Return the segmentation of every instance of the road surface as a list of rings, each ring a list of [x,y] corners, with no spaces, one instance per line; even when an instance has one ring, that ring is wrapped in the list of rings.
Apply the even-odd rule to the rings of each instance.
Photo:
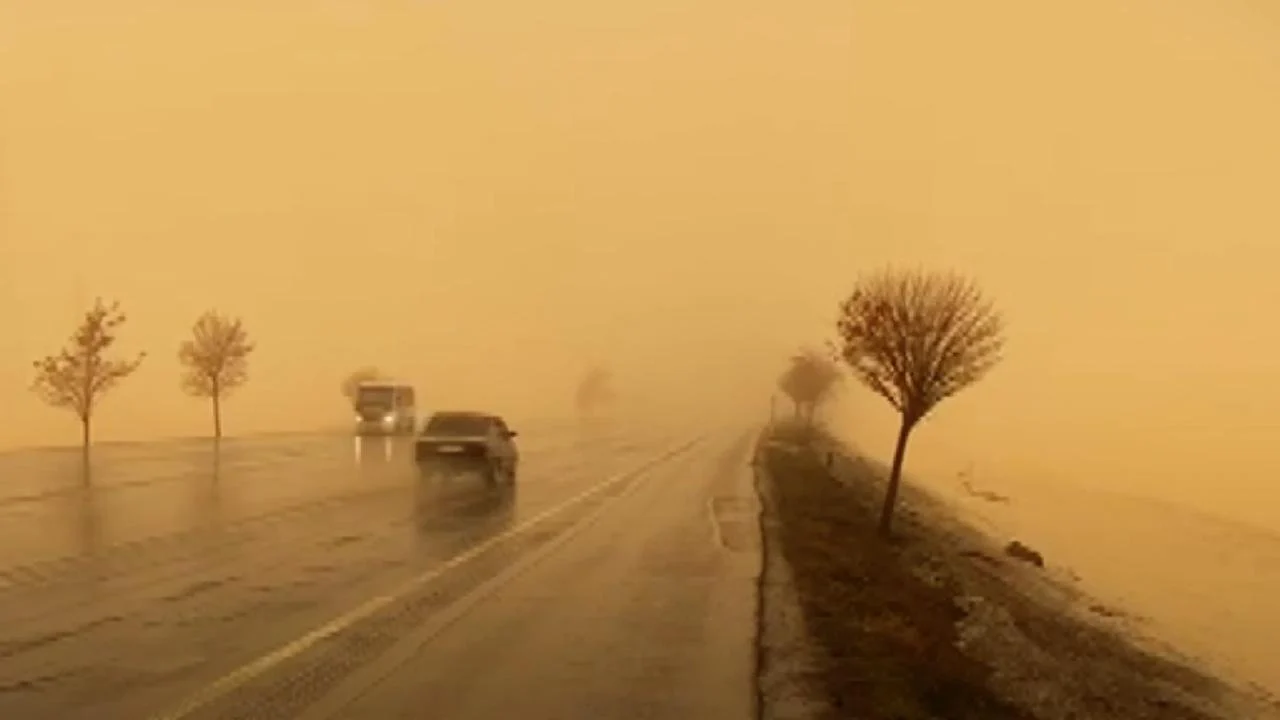
[[[747,718],[753,716],[755,584],[759,561],[748,465],[750,433],[705,435],[633,430],[587,438],[524,429],[521,477],[514,489],[491,490],[474,478],[419,478],[401,441],[367,441],[354,448],[350,437],[270,438],[224,444],[215,467],[207,450],[190,444],[137,446],[117,452],[94,471],[93,484],[23,479],[0,494],[0,715],[27,720],[221,720],[235,718],[643,718]]]

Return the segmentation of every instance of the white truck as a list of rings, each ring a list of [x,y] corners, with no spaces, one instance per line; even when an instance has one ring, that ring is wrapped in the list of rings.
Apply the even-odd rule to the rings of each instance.
[[[355,419],[355,430],[358,435],[379,434],[414,434],[417,422],[416,405],[414,388],[406,384],[382,381],[363,382],[357,388],[354,401]]]

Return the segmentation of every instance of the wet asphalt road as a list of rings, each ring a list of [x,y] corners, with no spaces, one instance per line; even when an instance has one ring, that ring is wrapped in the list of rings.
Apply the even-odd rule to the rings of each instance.
[[[227,441],[216,455],[206,442],[110,446],[97,453],[87,486],[73,455],[53,452],[0,460],[0,717],[30,719],[416,718],[597,717],[745,718],[751,714],[756,553],[747,465],[750,434],[716,434],[694,442],[691,433],[626,428],[603,431],[522,428],[522,475],[514,488],[490,489],[474,477],[420,478],[404,441],[326,436],[283,436]]]

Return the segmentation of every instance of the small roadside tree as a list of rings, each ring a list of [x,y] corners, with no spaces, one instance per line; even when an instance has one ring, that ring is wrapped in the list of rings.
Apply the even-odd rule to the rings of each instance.
[[[215,440],[222,438],[221,402],[248,380],[248,358],[256,346],[250,340],[241,320],[210,310],[201,315],[193,325],[190,338],[179,345],[178,359],[184,369],[181,381],[183,390],[194,397],[210,398],[212,407]]]
[[[912,429],[943,400],[980,380],[998,363],[1004,344],[1004,322],[992,302],[985,298],[975,282],[956,274],[886,269],[859,279],[850,295],[841,304],[837,326],[840,354],[856,378],[891,404],[902,417],[878,528],[881,536],[889,536],[907,442]]]
[[[382,380],[386,377],[380,369],[371,366],[367,366],[351,372],[343,381],[341,385],[341,392],[354,409],[356,403],[359,388],[362,383]]]
[[[609,370],[601,366],[596,366],[587,371],[579,382],[575,395],[575,405],[580,416],[590,416],[612,404],[615,398],[612,375]]]
[[[790,364],[779,379],[779,387],[793,403],[796,417],[811,425],[819,405],[830,397],[834,391],[841,377],[839,369],[834,361],[816,350],[806,349],[790,359]]]
[[[106,353],[115,345],[118,329],[128,320],[117,301],[107,304],[99,297],[88,311],[64,348],[57,353],[32,362],[36,373],[31,389],[49,405],[74,412],[82,425],[82,447],[86,453],[90,447],[92,417],[100,399],[121,381],[135,372],[145,357],[145,352],[128,359],[110,358]]]

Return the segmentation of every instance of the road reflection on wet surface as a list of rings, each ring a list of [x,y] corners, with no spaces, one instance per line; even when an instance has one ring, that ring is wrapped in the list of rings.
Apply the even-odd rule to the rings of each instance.
[[[522,427],[520,476],[517,485],[492,487],[474,476],[423,477],[413,463],[410,442],[400,438],[355,438],[338,435],[296,435],[224,440],[217,448],[207,440],[99,446],[86,470],[78,451],[30,451],[0,457],[0,717],[25,719],[143,717],[178,695],[307,631],[344,610],[552,506],[659,449],[671,434],[635,428],[610,432]]]

